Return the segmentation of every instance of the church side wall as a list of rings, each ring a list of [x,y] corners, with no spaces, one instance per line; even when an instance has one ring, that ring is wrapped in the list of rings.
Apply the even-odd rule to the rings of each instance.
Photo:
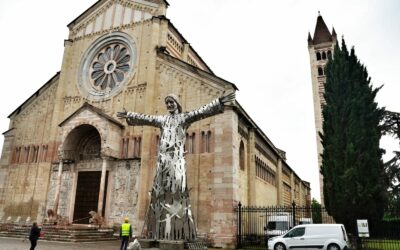
[[[250,205],[263,206],[273,206],[278,204],[277,198],[278,198],[276,185],[277,179],[277,174],[276,176],[277,168],[276,163],[267,158],[264,153],[257,150],[255,156],[257,158],[256,169],[256,174],[255,178],[256,186],[256,199],[255,204]],[[268,168],[275,172],[275,178],[272,178],[272,176],[266,176],[269,174],[263,169]],[[257,165],[260,165],[258,169],[257,170]],[[258,177],[257,175],[258,172]]]
[[[23,218],[30,217],[35,220],[44,214],[49,178],[50,165],[54,155],[54,150],[55,146],[52,139],[48,137],[47,131],[50,130],[54,104],[54,97],[58,82],[51,82],[49,87],[30,100],[21,108],[21,112],[13,115],[10,122],[13,128],[10,132],[14,135],[10,141],[6,141],[8,150],[3,152],[1,163],[1,171],[3,190],[1,193],[0,216],[6,217],[10,216],[14,219],[19,216]]]

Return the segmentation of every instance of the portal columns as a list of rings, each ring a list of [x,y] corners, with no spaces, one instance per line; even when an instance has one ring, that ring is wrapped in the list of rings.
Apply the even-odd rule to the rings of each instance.
[[[99,193],[98,204],[97,213],[101,216],[103,216],[104,198],[105,192],[106,174],[108,162],[108,160],[106,156],[102,156],[102,166],[101,173],[100,188]]]
[[[61,185],[63,166],[63,158],[61,154],[59,157],[59,159],[58,172],[56,181],[56,185],[55,198],[53,210],[56,215],[58,215],[58,210],[60,195]]]

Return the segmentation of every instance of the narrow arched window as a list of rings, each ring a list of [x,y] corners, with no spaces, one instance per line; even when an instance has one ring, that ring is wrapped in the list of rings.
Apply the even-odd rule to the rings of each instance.
[[[327,59],[325,50],[323,53],[322,51],[322,59],[325,60]]]
[[[133,140],[133,157],[139,157],[140,155],[140,137],[134,137]]]
[[[159,135],[156,135],[155,146],[156,151],[155,149],[155,155],[158,155],[159,147],[159,142],[160,138]]]
[[[38,156],[39,150],[39,146],[34,146],[34,151],[33,162],[36,163],[38,162]]]
[[[137,137],[136,140],[137,138],[136,143],[136,151],[137,155],[135,156],[140,157],[141,155],[141,137]]]
[[[323,74],[323,70],[322,67],[318,67],[318,76],[323,76],[324,72]]]
[[[45,157],[43,159],[45,160],[43,161],[48,161],[47,157],[48,155],[48,145],[45,145],[43,157]]]
[[[192,133],[191,140],[191,146],[190,153],[194,154],[195,152],[195,133]]]
[[[189,135],[190,134],[186,133],[186,139],[184,143],[184,152],[186,153],[190,153],[188,152],[189,150],[189,143],[190,145],[189,140],[190,140]]]
[[[204,131],[201,132],[201,136],[200,147],[201,153],[205,153],[206,151],[206,135]]]
[[[211,131],[208,131],[207,134],[207,138],[206,151],[207,153],[211,153],[212,149],[212,136]]]
[[[321,60],[321,56],[320,52],[317,52],[316,55],[316,57],[318,61]]]
[[[330,58],[331,58],[332,55],[330,50],[328,50],[327,55],[328,60]]]
[[[244,145],[243,141],[240,142],[239,153],[239,159],[240,169],[244,171],[245,169],[245,152]]]
[[[128,158],[129,150],[128,152],[129,148],[129,138],[125,138],[124,141],[123,156],[123,158]]]
[[[30,147],[28,146],[25,147],[24,157],[24,161],[22,162],[27,163],[29,162],[29,159]]]
[[[186,139],[184,147],[184,151],[188,153],[189,154],[194,154],[195,152],[195,133],[189,134],[187,132],[186,137]]]

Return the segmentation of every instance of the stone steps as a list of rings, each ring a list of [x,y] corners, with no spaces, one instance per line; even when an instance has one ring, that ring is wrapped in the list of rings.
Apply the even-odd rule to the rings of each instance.
[[[84,242],[107,241],[116,240],[113,229],[107,228],[89,228],[80,226],[78,227],[71,226],[62,228],[58,228],[53,225],[42,225],[42,231],[45,235],[39,239],[43,240],[52,241],[75,242]],[[10,224],[4,225],[0,225],[0,237],[19,238],[28,238],[31,226],[29,225]]]

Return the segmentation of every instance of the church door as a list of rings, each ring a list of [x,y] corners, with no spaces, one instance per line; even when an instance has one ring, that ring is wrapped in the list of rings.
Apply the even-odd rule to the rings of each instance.
[[[88,224],[90,216],[89,213],[91,211],[97,211],[99,194],[100,186],[101,175],[101,171],[88,171],[86,172],[79,172],[78,175],[76,194],[75,201],[74,210],[73,223],[80,224]],[[106,202],[106,194],[105,192],[103,206],[103,212]],[[105,191],[107,190],[107,181],[108,173],[107,171],[106,180]]]

